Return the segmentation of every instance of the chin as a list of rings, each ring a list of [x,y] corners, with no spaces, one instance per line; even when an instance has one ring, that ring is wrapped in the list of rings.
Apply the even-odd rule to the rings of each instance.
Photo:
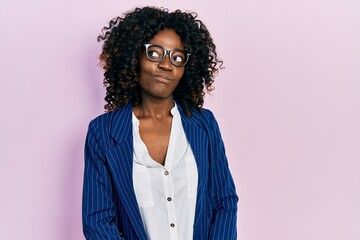
[[[154,91],[150,92],[143,92],[142,96],[143,98],[156,99],[161,100],[165,100],[170,98],[171,100],[173,97],[172,92],[165,92]]]

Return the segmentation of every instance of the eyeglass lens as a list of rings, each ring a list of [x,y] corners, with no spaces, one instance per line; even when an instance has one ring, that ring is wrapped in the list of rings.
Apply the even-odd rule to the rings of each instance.
[[[178,66],[183,66],[186,64],[188,55],[182,51],[174,49],[175,50],[169,51],[165,50],[164,48],[158,45],[147,45],[146,52],[147,57],[152,61],[160,62],[161,61],[165,58],[166,54],[169,54],[170,60],[173,65]]]

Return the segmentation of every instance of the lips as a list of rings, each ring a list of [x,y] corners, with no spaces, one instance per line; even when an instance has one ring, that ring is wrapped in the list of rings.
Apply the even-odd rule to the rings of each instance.
[[[153,75],[158,79],[164,81],[170,81],[173,79],[169,76],[165,75]]]

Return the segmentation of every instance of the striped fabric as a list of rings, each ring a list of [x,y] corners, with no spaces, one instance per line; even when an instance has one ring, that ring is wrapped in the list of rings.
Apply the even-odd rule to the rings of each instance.
[[[101,115],[90,122],[85,147],[85,166],[83,192],[83,207],[82,211],[84,236],[89,240],[120,239],[134,240],[139,239],[143,240],[147,239],[136,200],[132,179],[133,149],[132,122],[132,107],[130,104],[118,110]],[[179,106],[183,127],[196,159],[199,177],[194,226],[194,239],[201,239],[236,240],[237,236],[236,227],[238,197],[237,197],[234,183],[229,170],[225,150],[218,125],[212,113],[205,109],[200,112],[194,111],[191,117],[187,117]]]

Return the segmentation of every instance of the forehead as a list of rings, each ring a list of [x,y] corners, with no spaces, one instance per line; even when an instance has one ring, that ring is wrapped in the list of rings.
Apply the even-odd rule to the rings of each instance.
[[[174,30],[170,29],[165,29],[158,32],[157,33],[149,42],[153,44],[156,44],[160,45],[169,50],[177,48],[178,49],[184,49],[184,47],[180,37]]]

